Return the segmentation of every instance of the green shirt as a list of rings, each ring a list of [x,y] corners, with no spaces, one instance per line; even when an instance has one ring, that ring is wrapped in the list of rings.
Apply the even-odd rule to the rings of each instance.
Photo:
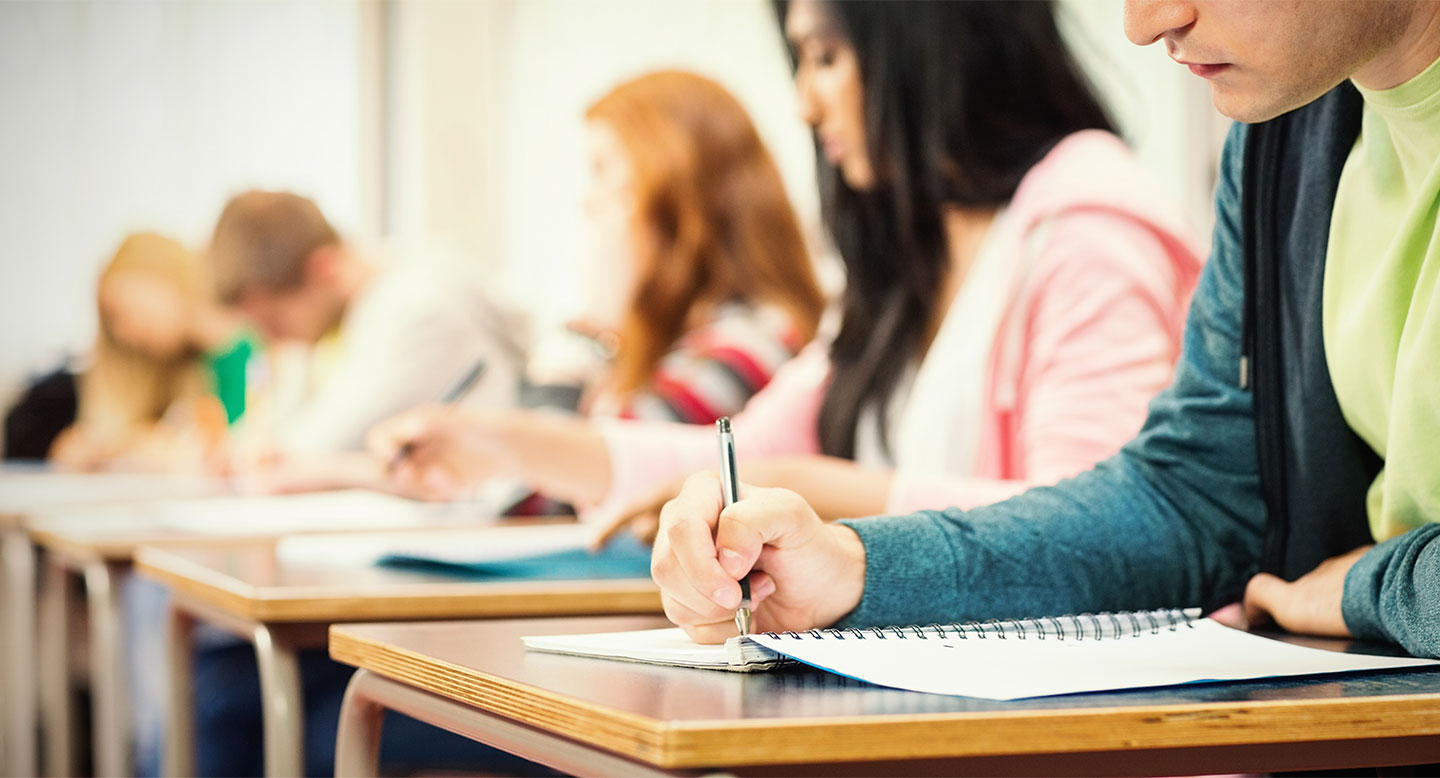
[[[243,415],[246,407],[247,375],[249,362],[257,347],[254,335],[247,331],[241,333],[223,347],[205,354],[204,361],[211,379],[214,393],[225,409],[228,423],[233,424]]]
[[[1334,205],[1323,291],[1323,337],[1331,377],[1345,421],[1384,459],[1385,465],[1368,492],[1368,514],[1374,538],[1382,541],[1424,524],[1440,521],[1440,364],[1440,234],[1437,230],[1437,209],[1440,205],[1440,63],[1440,59],[1414,78],[1390,90],[1374,91],[1358,87],[1365,103],[1360,136],[1344,167]]]

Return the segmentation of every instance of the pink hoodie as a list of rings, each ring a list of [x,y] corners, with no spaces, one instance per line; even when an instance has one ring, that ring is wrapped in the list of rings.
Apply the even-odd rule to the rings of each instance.
[[[999,501],[1033,486],[1050,484],[1086,469],[1114,453],[1140,429],[1149,399],[1170,382],[1189,299],[1202,263],[1189,230],[1145,176],[1128,147],[1108,132],[1084,131],[1066,138],[1025,175],[991,243],[1008,257],[1037,251],[1023,277],[1010,277],[1012,303],[1003,313],[989,352],[976,449],[968,472],[928,473],[896,471],[886,509],[892,513],[951,506],[967,508]],[[828,344],[815,342],[786,364],[734,420],[739,459],[747,462],[778,456],[819,453],[818,410],[830,376]],[[612,485],[605,502],[590,514],[609,514],[664,482],[717,465],[714,432],[709,426],[617,421],[600,424],[611,456]]]

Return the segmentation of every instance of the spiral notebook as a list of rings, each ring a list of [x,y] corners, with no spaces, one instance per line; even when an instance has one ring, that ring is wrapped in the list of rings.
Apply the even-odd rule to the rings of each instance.
[[[1208,682],[1360,672],[1403,668],[1440,668],[1436,660],[1339,652],[1301,646],[1229,628],[1190,609],[1094,614],[1050,618],[907,627],[814,630],[801,633],[766,633],[734,638],[722,645],[695,645],[678,629],[587,635],[524,637],[530,650],[651,663],[737,671],[763,670],[795,661],[874,684],[913,691],[1001,700]]]

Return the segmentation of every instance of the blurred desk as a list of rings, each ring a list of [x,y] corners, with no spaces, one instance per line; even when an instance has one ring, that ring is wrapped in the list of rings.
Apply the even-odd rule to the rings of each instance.
[[[92,698],[92,735],[96,775],[117,776],[131,772],[129,718],[120,587],[140,546],[160,548],[171,545],[217,548],[274,544],[280,533],[198,533],[176,528],[147,507],[153,500],[70,506],[28,516],[24,524],[28,539],[41,552],[42,586],[39,601],[39,656],[40,706],[45,729],[45,766],[48,775],[72,775],[75,771],[75,713],[71,698],[67,658],[70,651],[68,628],[73,611],[85,607],[89,630],[89,668]],[[450,522],[435,528],[455,529],[459,524]],[[84,600],[79,597],[78,580],[84,583]],[[347,531],[338,521],[336,535]],[[483,524],[494,525],[494,519],[483,519]],[[409,526],[406,531],[427,532]]]
[[[526,652],[520,640],[525,635],[616,631],[664,626],[660,618],[591,619],[337,625],[331,629],[331,657],[359,668],[346,693],[340,719],[336,775],[375,775],[382,711],[389,708],[565,772],[589,775],[663,775],[704,773],[813,775],[876,774],[1057,774],[1170,775],[1186,773],[1256,772],[1440,762],[1440,694],[1434,673],[1400,672],[1302,680],[1198,685],[1002,702],[891,690],[806,667],[746,674]]]
[[[101,505],[173,497],[193,497],[219,493],[225,489],[224,483],[208,478],[122,474],[79,474],[55,472],[37,465],[7,466],[0,467],[0,589],[0,660],[4,666],[0,687],[3,697],[5,774],[13,776],[38,775],[37,732],[37,685],[38,669],[36,645],[36,575],[37,553],[27,530],[32,523],[46,516],[58,516],[72,510],[89,510]],[[51,774],[70,774],[74,770],[68,728],[58,737],[48,738],[46,770]]]
[[[228,546],[143,548],[136,557],[139,574],[163,584],[171,590],[169,740],[166,746],[166,774],[188,775],[194,772],[193,694],[191,688],[192,630],[197,620],[216,625],[254,643],[259,667],[264,718],[266,773],[272,775],[294,775],[303,772],[303,702],[297,668],[297,652],[304,647],[324,647],[330,623],[357,621],[660,613],[659,592],[649,578],[587,581],[468,580],[368,565],[305,564],[279,556],[273,543]],[[504,526],[470,529],[477,548],[483,548],[487,538],[509,530]]]

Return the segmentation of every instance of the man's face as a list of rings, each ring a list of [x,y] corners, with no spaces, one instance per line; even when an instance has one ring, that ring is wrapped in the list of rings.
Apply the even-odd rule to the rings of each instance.
[[[1401,6],[1390,0],[1125,0],[1126,37],[1139,46],[1162,40],[1170,56],[1210,83],[1214,105],[1221,113],[1243,122],[1261,122],[1307,104],[1351,76],[1395,38],[1405,19]]]
[[[266,340],[273,341],[289,340],[312,344],[320,340],[337,322],[343,310],[343,302],[323,274],[307,272],[299,285],[286,289],[272,289],[255,286],[245,290],[237,301],[238,307],[261,331]]]

